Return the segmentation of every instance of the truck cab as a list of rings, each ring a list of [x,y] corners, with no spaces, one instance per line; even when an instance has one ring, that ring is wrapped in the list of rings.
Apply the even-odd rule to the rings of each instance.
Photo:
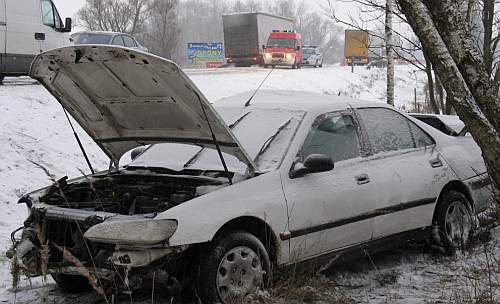
[[[278,30],[274,30],[270,34],[268,40],[267,45],[263,46],[264,50],[264,67],[273,66],[271,67],[280,66],[291,66],[293,69],[301,67],[302,53],[302,45],[301,34],[293,30],[286,30],[282,31]]]
[[[54,4],[51,0],[0,0],[0,84],[4,76],[19,76],[28,75],[31,63],[34,57],[41,52],[67,45],[69,44],[69,33],[71,30],[71,18],[66,18],[64,24]]]

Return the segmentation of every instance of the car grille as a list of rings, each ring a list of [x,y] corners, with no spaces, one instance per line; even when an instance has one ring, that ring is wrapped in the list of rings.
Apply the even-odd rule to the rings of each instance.
[[[285,57],[284,54],[285,53],[273,53],[272,56],[272,58],[283,58]]]

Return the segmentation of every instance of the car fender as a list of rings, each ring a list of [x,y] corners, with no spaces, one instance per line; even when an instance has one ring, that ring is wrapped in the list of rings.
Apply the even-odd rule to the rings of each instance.
[[[174,246],[207,242],[212,240],[221,227],[232,220],[244,216],[255,217],[267,223],[276,235],[286,230],[287,224],[287,210],[283,192],[281,186],[279,171],[272,171],[239,183],[229,186],[220,189],[196,198],[170,209],[158,215],[156,219],[175,219],[178,223],[177,230],[169,240],[169,245]]]

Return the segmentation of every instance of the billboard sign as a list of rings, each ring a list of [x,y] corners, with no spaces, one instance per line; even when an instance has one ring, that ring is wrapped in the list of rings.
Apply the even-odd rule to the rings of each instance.
[[[223,47],[223,42],[215,42],[213,43],[188,43],[187,49],[188,53],[187,56],[189,64],[198,65],[203,65],[207,67],[217,67],[223,64],[225,59]]]

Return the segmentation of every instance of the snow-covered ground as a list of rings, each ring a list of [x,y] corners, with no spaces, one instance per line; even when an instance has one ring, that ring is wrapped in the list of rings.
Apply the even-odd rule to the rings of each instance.
[[[46,168],[56,179],[66,175],[73,177],[89,171],[77,145],[62,108],[50,94],[40,85],[28,78],[7,78],[0,90],[0,206],[3,210],[0,214],[0,302],[7,303],[15,301],[19,303],[38,302],[41,294],[46,294],[47,288],[29,288],[29,281],[21,281],[22,289],[15,293],[9,290],[11,283],[8,261],[4,253],[10,244],[10,232],[21,225],[26,214],[25,206],[15,205],[19,195],[50,184],[50,179],[41,167]],[[340,271],[330,279],[343,286],[358,286],[341,288],[341,292],[362,302],[375,303],[432,303],[451,300],[449,286],[457,286],[463,278],[460,271],[461,263],[468,263],[468,256],[458,261],[434,259],[426,255],[412,253],[408,256],[403,255],[382,259],[376,268],[370,265],[359,271]],[[276,89],[310,91],[326,94],[347,96],[381,102],[385,101],[385,81],[384,70],[376,69],[369,70],[359,67],[352,74],[349,67],[332,66],[321,69],[305,68],[300,70],[276,69],[261,88],[266,89]],[[186,70],[188,74],[211,101],[255,89],[271,70],[258,68],[228,68],[209,70]],[[415,85],[421,101],[424,97],[425,73],[415,72],[411,66],[396,66],[396,107],[400,108],[413,102]],[[107,168],[108,162],[105,156],[87,135],[75,124],[77,130],[94,167],[101,169]],[[92,296],[80,298],[61,295],[49,281],[49,303],[88,303]],[[383,285],[378,284],[376,279],[384,271],[395,275],[395,279]],[[500,257],[498,247],[494,247],[497,261]],[[480,262],[482,258],[473,258],[472,263]],[[40,281],[34,281],[33,286],[40,286]],[[500,241],[500,234],[497,230],[496,239]]]

